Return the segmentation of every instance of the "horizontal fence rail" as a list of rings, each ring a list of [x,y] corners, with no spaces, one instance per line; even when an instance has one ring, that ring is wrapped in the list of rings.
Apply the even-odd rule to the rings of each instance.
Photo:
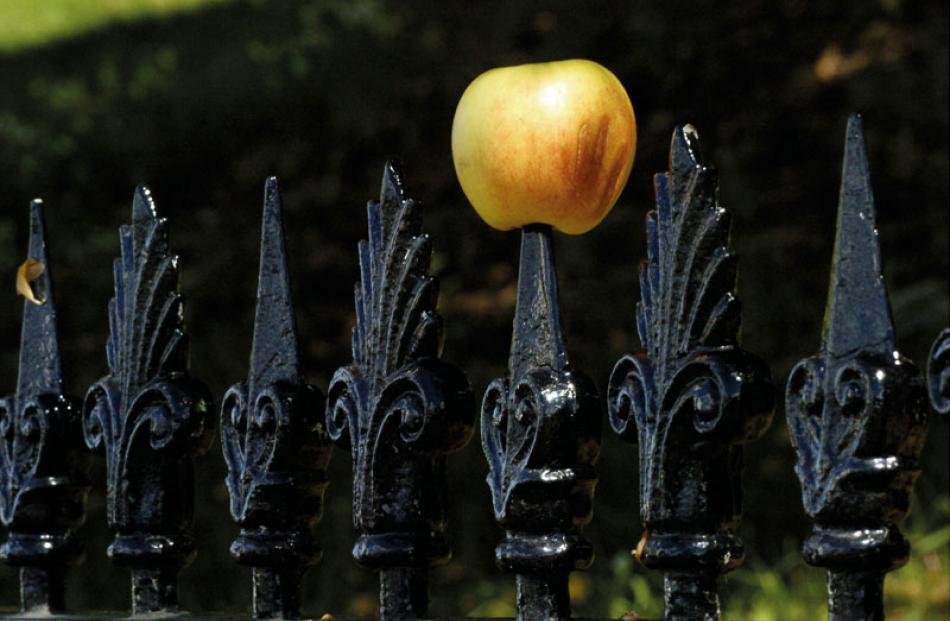
[[[518,621],[559,621],[571,618],[568,575],[591,565],[593,552],[581,529],[592,519],[603,422],[636,447],[639,457],[639,506],[645,530],[633,553],[644,566],[664,574],[666,620],[719,620],[718,576],[741,565],[745,551],[736,531],[741,513],[743,445],[761,436],[770,424],[776,392],[767,363],[739,346],[740,305],[735,293],[738,259],[729,248],[730,214],[718,203],[718,173],[704,160],[697,130],[686,125],[673,132],[668,171],[655,177],[656,208],[647,215],[647,257],[640,266],[640,297],[634,321],[643,349],[618,360],[601,397],[592,380],[571,366],[562,327],[551,228],[539,225],[524,227],[507,375],[489,384],[478,407],[464,371],[441,358],[443,320],[437,312],[438,282],[428,271],[433,242],[422,230],[422,204],[407,195],[398,165],[386,164],[378,201],[369,202],[367,239],[360,243],[351,360],[335,372],[325,395],[303,380],[277,179],[266,180],[256,309],[248,375],[221,397],[219,429],[232,517],[241,530],[229,549],[235,561],[251,568],[252,618],[301,618],[301,578],[321,554],[314,528],[322,514],[332,447],[351,454],[353,473],[354,560],[379,574],[379,616],[388,621],[428,619],[428,571],[449,560],[446,461],[480,429],[494,511],[500,530],[494,557],[500,569],[514,575]],[[193,459],[209,449],[216,430],[214,397],[189,371],[176,257],[170,253],[167,221],[158,214],[148,188],[134,194],[131,222],[120,227],[120,256],[114,262],[114,296],[109,304],[108,374],[89,389],[83,402],[65,392],[60,361],[52,276],[41,201],[31,204],[28,258],[17,277],[24,298],[18,378],[14,394],[0,402],[0,517],[8,532],[0,556],[20,572],[20,616],[80,615],[64,599],[67,570],[83,556],[78,532],[89,487],[84,453],[92,451],[105,460],[107,521],[114,538],[106,554],[131,574],[131,616],[179,617],[178,573],[198,552],[191,531],[194,510]],[[882,620],[884,575],[907,562],[910,546],[897,527],[908,509],[930,409],[946,417],[950,408],[950,327],[934,342],[925,374],[898,353],[877,238],[874,205],[860,116],[848,120],[831,279],[819,352],[795,366],[788,380],[784,402],[804,507],[814,526],[802,549],[806,562],[828,570],[829,620]],[[217,618],[247,618],[248,614],[224,610]]]

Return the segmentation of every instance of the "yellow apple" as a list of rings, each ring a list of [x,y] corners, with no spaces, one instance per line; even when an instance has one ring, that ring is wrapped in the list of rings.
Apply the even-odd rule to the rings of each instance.
[[[633,164],[636,141],[636,124],[632,104],[620,81],[605,67],[585,59],[496,68],[482,74],[469,85],[458,104],[452,128],[452,149],[454,165],[461,187],[478,214],[491,226],[503,231],[531,224],[549,224],[565,233],[578,234],[592,230],[611,210],[626,182]]]

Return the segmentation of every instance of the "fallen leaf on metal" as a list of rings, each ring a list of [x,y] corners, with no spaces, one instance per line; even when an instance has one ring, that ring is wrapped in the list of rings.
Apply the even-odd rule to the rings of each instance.
[[[45,303],[45,299],[37,297],[33,288],[32,283],[38,279],[45,271],[45,264],[32,258],[28,258],[18,267],[16,275],[16,292],[34,304],[41,305]]]

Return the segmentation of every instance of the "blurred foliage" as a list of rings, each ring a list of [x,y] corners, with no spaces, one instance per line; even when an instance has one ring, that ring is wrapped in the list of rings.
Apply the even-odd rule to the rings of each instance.
[[[226,0],[5,0],[0,6],[0,51],[19,50],[26,47],[41,45],[54,40],[83,33],[119,20],[136,20],[145,17],[162,16],[188,9],[204,7],[215,2],[221,2]]]
[[[623,2],[445,2],[378,0],[238,0],[196,8],[194,2],[6,1],[0,13],[0,274],[9,274],[8,298],[0,307],[0,378],[14,386],[20,301],[13,297],[13,275],[26,245],[27,205],[34,195],[46,199],[67,376],[78,394],[105,371],[106,312],[119,224],[127,220],[134,184],[150,183],[160,212],[171,219],[173,249],[181,255],[194,370],[218,394],[244,375],[251,330],[263,180],[272,173],[282,179],[303,355],[312,381],[324,387],[335,368],[348,360],[357,241],[366,234],[362,204],[376,193],[385,158],[402,158],[411,194],[426,201],[425,225],[433,237],[447,329],[445,354],[465,367],[477,392],[505,370],[519,237],[487,229],[467,205],[454,177],[448,144],[454,106],[467,83],[493,66],[574,57],[592,58],[613,70],[629,90],[639,121],[638,162],[619,204],[598,229],[585,236],[557,238],[563,310],[573,361],[603,384],[616,357],[637,347],[632,313],[638,293],[636,266],[644,251],[643,215],[653,204],[651,174],[666,168],[666,151],[674,123],[696,124],[722,176],[721,202],[733,212],[733,244],[742,256],[743,344],[769,361],[779,387],[793,363],[817,350],[833,234],[845,118],[852,110],[864,111],[886,273],[903,353],[921,363],[948,314],[948,11],[945,0],[810,3],[802,0]],[[730,577],[723,604],[735,615],[775,616],[797,601],[821,607],[821,572],[805,567],[796,552],[807,530],[781,405],[770,432],[747,450],[745,516],[740,531],[750,551],[750,566]],[[635,449],[605,433],[595,517],[588,531],[601,560],[573,583],[580,616],[612,615],[625,606],[655,612],[661,592],[657,578],[617,560],[638,540]],[[492,518],[478,440],[449,460],[455,560],[433,574],[433,612],[510,613],[513,580],[494,569],[491,551],[500,534]],[[199,558],[182,576],[182,599],[191,610],[247,608],[250,576],[226,554],[236,530],[228,516],[221,455],[216,448],[200,461],[197,485]],[[306,577],[306,609],[371,615],[374,579],[351,562],[349,459],[339,451],[333,460],[327,511],[319,527],[325,560]],[[127,608],[126,572],[106,561],[101,464],[93,460],[94,491],[82,535],[88,542],[88,559],[70,583],[69,599],[77,608]],[[948,488],[948,423],[934,420],[919,482],[914,542],[920,548],[948,522],[936,499]],[[938,539],[936,557],[924,556],[889,578],[888,605],[895,613],[923,598],[933,557],[947,576],[946,539]],[[64,7],[65,25],[31,36],[37,13],[15,12],[25,6]],[[14,573],[0,569],[0,602],[16,601]],[[181,13],[144,7],[191,6]]]

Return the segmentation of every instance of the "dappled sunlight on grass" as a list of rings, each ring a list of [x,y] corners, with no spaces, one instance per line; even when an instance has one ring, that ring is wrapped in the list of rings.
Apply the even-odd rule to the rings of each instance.
[[[826,575],[824,570],[805,565],[798,550],[789,545],[779,562],[770,564],[752,554],[744,566],[723,580],[721,592],[724,619],[754,619],[758,621],[789,621],[824,618],[826,614]],[[885,584],[885,605],[889,619],[896,621],[922,621],[949,617],[950,608],[950,498],[942,497],[936,501],[926,515],[913,513],[904,533],[912,543],[911,557],[906,566],[888,575]],[[632,609],[644,618],[661,618],[663,610],[662,578],[637,566],[627,554],[618,554],[614,559],[614,595],[609,604],[609,616],[617,617]]]
[[[115,21],[128,21],[145,18],[167,16],[177,12],[196,9],[209,5],[226,3],[233,0],[3,0],[0,4],[0,52],[9,52],[40,45],[93,30]]]

